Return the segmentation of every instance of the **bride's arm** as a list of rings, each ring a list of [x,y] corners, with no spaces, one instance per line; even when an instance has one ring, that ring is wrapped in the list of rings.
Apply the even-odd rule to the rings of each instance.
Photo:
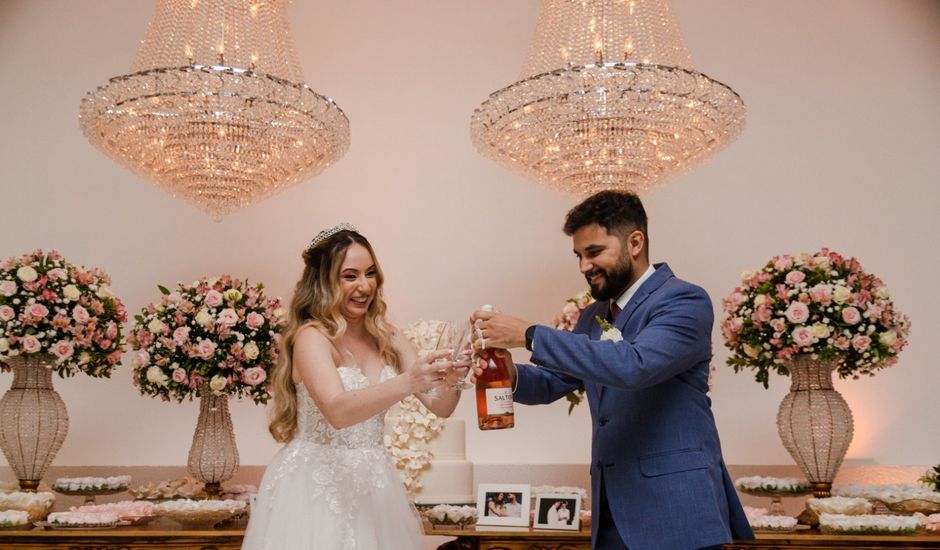
[[[362,422],[384,411],[410,394],[425,390],[432,386],[436,370],[425,364],[419,364],[407,373],[361,389],[347,391],[342,384],[332,353],[332,344],[317,328],[309,327],[302,330],[296,335],[293,352],[293,365],[316,404],[330,425],[336,429],[342,429]]]
[[[460,392],[452,387],[457,380],[456,375],[452,374],[445,378],[443,382],[436,386],[432,393],[437,395],[433,397],[417,392],[415,396],[432,412],[439,417],[449,417],[455,409],[460,397]],[[406,374],[417,365],[421,364],[417,350],[411,342],[405,338],[399,330],[395,329],[393,333],[393,344],[398,352],[401,362],[402,373]],[[445,358],[449,359],[450,352],[445,352]]]

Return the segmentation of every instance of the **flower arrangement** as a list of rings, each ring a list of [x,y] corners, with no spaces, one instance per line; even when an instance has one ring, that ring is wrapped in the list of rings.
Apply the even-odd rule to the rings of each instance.
[[[250,285],[245,281],[223,275],[216,278],[202,278],[190,285],[179,283],[174,291],[159,286],[162,296],[158,303],[148,305],[136,316],[130,341],[135,351],[133,380],[142,394],[180,401],[198,395],[200,387],[205,383],[214,394],[250,397],[256,403],[265,403],[270,397],[267,381],[277,361],[281,327],[286,321],[286,313],[279,298],[265,297],[262,284]]]
[[[428,409],[415,396],[408,396],[399,403],[399,412],[389,415],[389,425],[384,439],[384,443],[392,457],[408,494],[414,496],[422,487],[420,479],[422,471],[429,465],[433,455],[429,448],[429,442],[440,433],[444,422]],[[404,328],[401,332],[422,354],[434,350],[441,337],[449,328],[449,323],[435,320],[428,321],[420,320]]]
[[[733,353],[727,362],[737,372],[747,367],[756,370],[755,379],[767,388],[770,370],[785,375],[789,373],[784,362],[797,354],[812,354],[825,361],[836,361],[839,377],[869,375],[896,362],[898,353],[906,346],[910,323],[906,316],[895,310],[889,291],[880,279],[864,271],[856,259],[844,257],[825,248],[814,254],[774,256],[760,271],[742,273],[742,283],[722,302],[727,316],[720,324],[725,344]]]
[[[444,504],[440,504],[428,509],[425,514],[429,521],[435,525],[452,525],[463,526],[473,524],[477,521],[477,511],[475,507],[471,506],[456,506]]]
[[[9,258],[0,263],[0,371],[11,368],[3,361],[24,354],[47,353],[55,358],[54,370],[62,377],[72,376],[79,371],[93,377],[109,377],[113,369],[120,361],[125,347],[121,327],[126,320],[125,306],[111,292],[109,275],[98,268],[87,269],[69,263],[56,251],[37,250],[27,255]]]
[[[595,301],[589,291],[585,291],[568,299],[565,304],[561,312],[552,319],[551,327],[560,330],[573,331],[579,319],[582,310]]]
[[[595,301],[591,295],[590,291],[585,291],[568,299],[559,314],[555,315],[551,322],[551,328],[572,332],[577,324],[582,310]],[[569,393],[565,397],[569,404],[568,410],[568,414],[571,414],[575,406],[579,405],[585,398],[585,392],[582,388]]]
[[[919,481],[926,485],[934,491],[936,492],[940,492],[940,464],[933,466],[932,470],[928,470],[923,477],[919,478]]]

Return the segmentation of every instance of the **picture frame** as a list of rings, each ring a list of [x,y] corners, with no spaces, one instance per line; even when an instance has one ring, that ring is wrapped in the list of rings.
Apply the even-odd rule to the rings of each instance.
[[[477,494],[477,508],[478,512],[477,525],[512,526],[528,527],[530,520],[530,510],[531,488],[529,484],[479,484]]]
[[[574,493],[556,493],[539,495],[536,499],[533,529],[558,530],[569,530],[576,531],[580,529],[581,495]]]

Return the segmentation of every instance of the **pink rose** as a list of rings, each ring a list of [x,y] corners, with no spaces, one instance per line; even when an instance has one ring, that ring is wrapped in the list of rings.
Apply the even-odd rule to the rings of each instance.
[[[262,315],[254,312],[247,314],[246,322],[248,327],[252,329],[257,329],[263,326],[265,320]],[[566,310],[569,305],[572,306],[573,310],[572,314],[578,312],[577,306],[569,302],[565,305]]]
[[[72,316],[77,322],[82,324],[86,323],[90,321],[91,317],[87,310],[81,305],[76,305],[72,312]]]
[[[15,311],[9,306],[4,305],[0,307],[0,321],[6,322],[12,320],[15,316]]]
[[[804,281],[806,275],[801,271],[790,271],[786,276],[785,280],[789,284],[794,286]]]
[[[569,318],[579,311],[577,305],[571,302],[566,302],[562,310],[562,313],[564,316]],[[251,328],[256,328],[260,327],[263,323],[263,317],[256,313],[249,314],[248,325]],[[252,320],[252,316],[257,317],[257,326],[253,326]]]
[[[761,306],[756,308],[752,315],[752,319],[756,322],[761,323],[765,323],[771,320],[772,314],[772,310],[765,306]]]
[[[856,335],[852,340],[852,345],[857,351],[862,352],[868,349],[871,343],[871,337],[864,335]]]
[[[266,372],[261,367],[252,367],[254,368],[247,369],[242,376],[244,382],[252,386],[257,386],[266,380]]]
[[[238,315],[235,310],[230,308],[226,308],[220,312],[217,318],[218,324],[229,327],[234,326],[238,321]]]
[[[207,307],[217,307],[223,304],[223,295],[219,292],[215,290],[211,290],[205,295],[204,302]]]
[[[770,321],[770,325],[774,331],[779,332],[783,332],[786,328],[786,322],[780,318],[776,318]]]
[[[150,355],[145,351],[140,350],[135,353],[132,358],[132,364],[136,367],[141,367],[149,365],[150,361]]]
[[[59,358],[64,360],[72,356],[74,352],[74,348],[71,342],[63,340],[54,344],[52,351]]]
[[[188,342],[190,334],[190,327],[179,327],[173,331],[173,340],[177,345],[181,346],[187,342]]]
[[[172,373],[172,380],[180,384],[187,385],[187,378],[185,370],[181,368],[175,368]]]
[[[826,304],[831,301],[832,293],[831,287],[829,285],[821,283],[816,285],[810,289],[810,296],[812,300],[819,303]]]
[[[743,326],[743,321],[740,317],[735,317],[730,319],[728,325],[733,333],[738,333],[742,330]]]
[[[731,302],[737,307],[746,302],[748,298],[743,292],[737,290],[731,294]]]
[[[118,331],[117,324],[112,321],[108,323],[106,330],[106,337],[112,340],[116,338]]]
[[[858,309],[854,307],[850,306],[843,309],[842,312],[842,317],[844,322],[850,325],[858,324],[861,320],[861,315]]]
[[[838,336],[840,337],[835,338],[833,344],[835,347],[841,350],[847,350],[851,346],[851,342],[847,337],[843,336]]]
[[[775,270],[782,272],[787,270],[791,268],[793,264],[793,260],[791,256],[786,255],[775,260],[774,264]]]
[[[212,358],[215,353],[217,347],[215,343],[211,341],[207,340],[200,340],[197,346],[196,351],[198,356],[203,359],[208,359]]]
[[[792,333],[792,337],[796,345],[800,347],[804,347],[811,346],[816,340],[811,329],[805,326],[799,326]]]
[[[8,297],[12,296],[16,293],[17,289],[17,284],[13,281],[6,280],[1,282],[0,283],[0,295]]]
[[[796,324],[802,324],[809,318],[809,310],[807,306],[801,302],[794,302],[786,309],[785,315],[790,322]]]
[[[44,318],[49,312],[48,308],[41,304],[33,304],[28,307],[27,311],[30,316],[36,318]]]
[[[29,335],[22,339],[21,343],[23,351],[27,353],[35,353],[41,350],[41,344],[35,336]]]
[[[165,303],[172,305],[179,305],[182,301],[181,295],[177,292],[171,292],[170,294],[166,295],[164,299]]]

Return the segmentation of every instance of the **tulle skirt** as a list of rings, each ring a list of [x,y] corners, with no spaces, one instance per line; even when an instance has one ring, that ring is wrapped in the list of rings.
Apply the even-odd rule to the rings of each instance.
[[[418,516],[406,497],[401,481],[384,447],[352,448],[322,445],[306,441],[294,440],[279,451],[265,473],[255,502],[252,506],[242,550],[419,550],[424,548],[423,536]]]

